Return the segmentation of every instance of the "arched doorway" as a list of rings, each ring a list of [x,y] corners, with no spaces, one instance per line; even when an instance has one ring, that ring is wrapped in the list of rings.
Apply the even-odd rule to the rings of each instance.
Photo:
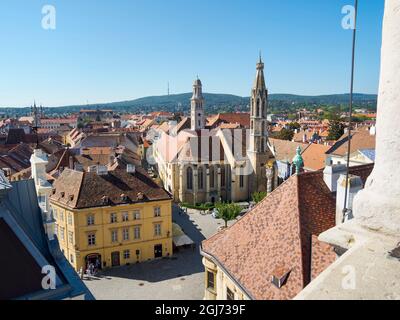
[[[91,264],[93,264],[94,265],[96,269],[102,269],[102,264],[101,255],[96,253],[92,254],[90,254],[86,256],[85,260],[85,264],[86,268]]]

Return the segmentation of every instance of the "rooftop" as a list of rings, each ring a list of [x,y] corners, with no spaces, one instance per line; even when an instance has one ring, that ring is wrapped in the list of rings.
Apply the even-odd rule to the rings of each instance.
[[[113,171],[109,171],[104,175],[100,175],[95,172],[80,172],[69,169],[65,169],[53,185],[54,189],[54,193],[49,197],[51,201],[71,208],[78,209],[116,205],[120,205],[138,202],[155,201],[167,200],[171,199],[169,193],[155,183],[142,168],[136,168],[136,173],[129,173],[125,170],[119,169]],[[138,197],[139,193],[143,193],[144,199],[140,200]],[[126,198],[122,197],[124,194]]]

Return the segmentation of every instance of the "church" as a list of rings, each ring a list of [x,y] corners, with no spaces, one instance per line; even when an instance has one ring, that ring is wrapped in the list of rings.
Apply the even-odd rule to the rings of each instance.
[[[153,144],[151,154],[153,164],[157,169],[164,186],[173,196],[175,201],[192,204],[213,203],[221,201],[232,202],[249,201],[254,192],[272,192],[277,185],[277,173],[275,159],[268,138],[267,121],[268,93],[265,82],[264,71],[264,64],[261,57],[256,66],[256,78],[251,92],[250,111],[250,129],[210,129],[206,127],[206,118],[204,108],[205,100],[203,94],[203,87],[200,79],[196,79],[193,85],[193,95],[191,99],[190,129],[183,130],[181,124],[171,123],[168,132],[158,132]]]

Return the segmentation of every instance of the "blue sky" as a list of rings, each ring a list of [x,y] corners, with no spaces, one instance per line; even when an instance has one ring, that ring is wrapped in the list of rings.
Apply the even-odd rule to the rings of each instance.
[[[354,3],[352,0],[101,0],[0,0],[0,106],[27,106],[35,99],[46,106],[54,106],[127,100],[150,95],[162,95],[167,93],[167,83],[170,82],[171,93],[189,92],[197,74],[201,78],[206,92],[235,94],[248,97],[255,74],[255,65],[259,50],[263,52],[267,84],[271,93],[287,93],[312,95],[348,92],[349,88],[351,42],[352,31],[341,28],[342,6]],[[359,23],[355,92],[376,93],[378,88],[382,17],[384,0],[360,0]],[[57,28],[52,32],[41,27],[42,7],[47,4],[55,5]]]

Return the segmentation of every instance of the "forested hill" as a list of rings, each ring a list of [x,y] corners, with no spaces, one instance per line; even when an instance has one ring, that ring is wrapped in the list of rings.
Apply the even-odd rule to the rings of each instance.
[[[118,102],[89,105],[84,105],[66,106],[51,108],[45,108],[46,113],[51,114],[61,114],[73,112],[78,112],[81,108],[90,109],[111,109],[120,112],[147,112],[161,110],[177,112],[186,112],[189,110],[192,93],[146,97],[134,100]],[[349,101],[349,94],[324,95],[318,96],[305,96],[286,94],[270,94],[269,99],[271,111],[285,111],[294,110],[299,107],[314,108],[320,106],[338,106],[345,107]],[[216,94],[204,93],[206,112],[211,113],[237,111],[247,111],[250,98],[226,94]],[[376,108],[377,95],[365,94],[360,94],[356,93],[354,97],[355,106],[367,108],[373,110]],[[0,111],[7,114],[23,114],[29,112],[29,108],[1,108]]]

